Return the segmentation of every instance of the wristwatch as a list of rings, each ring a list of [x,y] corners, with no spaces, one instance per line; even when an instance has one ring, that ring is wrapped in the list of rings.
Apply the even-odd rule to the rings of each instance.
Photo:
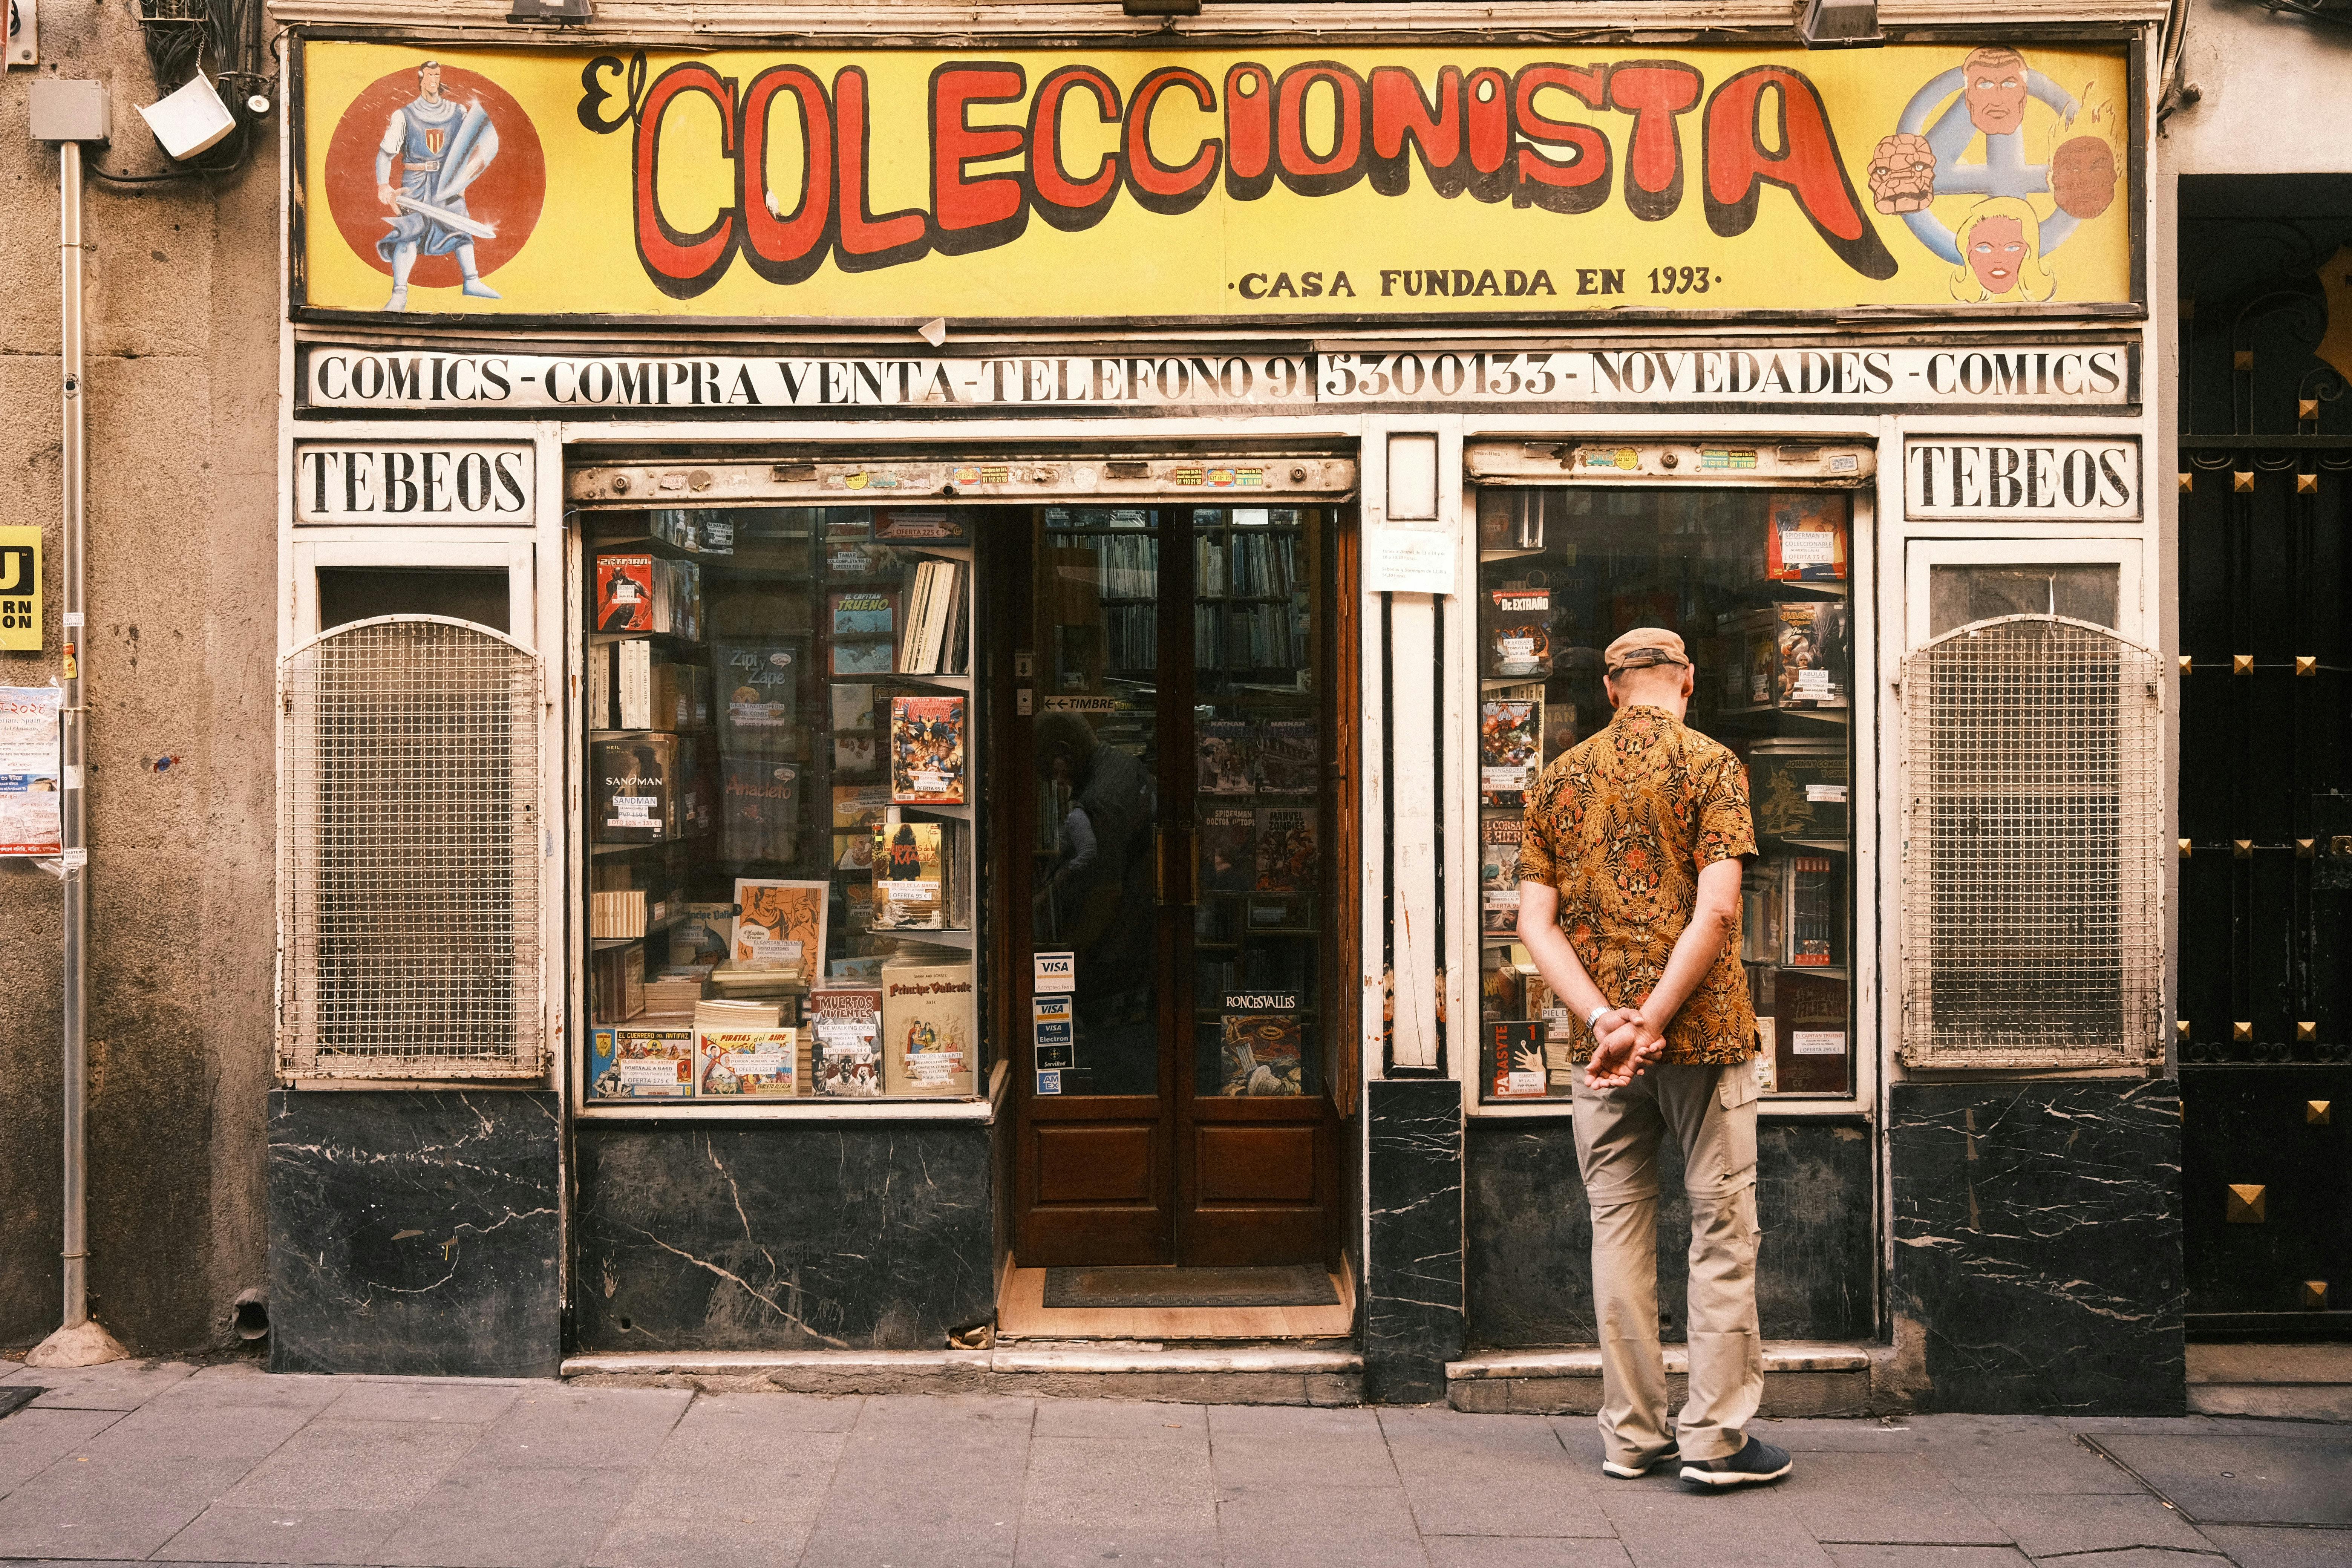
[[[1593,1009],[1586,1020],[1588,1033],[1595,1030],[1598,1018],[1612,1009],[1610,1004],[1604,1003]]]

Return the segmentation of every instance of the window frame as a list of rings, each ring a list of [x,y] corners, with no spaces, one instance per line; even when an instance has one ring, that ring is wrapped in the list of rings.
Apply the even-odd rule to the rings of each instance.
[[[1730,489],[1839,489],[1852,497],[1848,593],[1853,640],[1850,784],[1852,926],[1849,1089],[1843,1093],[1759,1096],[1759,1108],[1766,1117],[1843,1121],[1874,1119],[1893,1047],[1887,1018],[1886,890],[1882,853],[1890,806],[1879,787],[1881,706],[1892,671],[1883,601],[1894,574],[1881,570],[1881,538],[1890,520],[1899,522],[1902,475],[1888,460],[1900,451],[1901,435],[1890,427],[1827,421],[1742,421],[1734,428],[1699,426],[1679,418],[1626,418],[1571,430],[1550,422],[1481,421],[1463,428],[1451,483],[1457,488],[1458,594],[1449,602],[1444,642],[1448,710],[1442,715],[1447,841],[1446,951],[1454,973],[1444,982],[1449,1016],[1468,1022],[1446,1031],[1446,1071],[1460,1086],[1465,1117],[1496,1121],[1572,1119],[1569,1097],[1487,1103],[1478,1091],[1479,846],[1475,719],[1479,697],[1476,601],[1479,564],[1474,493],[1491,489],[1559,488],[1574,478],[1471,480],[1468,449],[1498,440],[1581,445],[1620,439],[1634,447],[1744,444],[1853,447],[1871,453],[1876,468],[1855,485],[1806,476],[1731,481]],[[1586,483],[1667,488],[1717,488],[1699,473]]]

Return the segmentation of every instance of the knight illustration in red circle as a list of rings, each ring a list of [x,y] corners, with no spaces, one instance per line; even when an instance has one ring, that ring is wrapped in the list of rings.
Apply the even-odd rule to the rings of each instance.
[[[492,300],[502,297],[481,279],[476,256],[475,240],[496,238],[496,226],[469,215],[463,193],[496,158],[500,148],[497,131],[478,99],[463,107],[443,96],[441,62],[428,58],[417,67],[418,96],[393,110],[377,150],[375,171],[378,200],[398,216],[386,219],[391,230],[376,241],[377,253],[391,265],[393,285],[386,310],[405,310],[410,275],[418,255],[455,255],[463,273],[462,294]]]

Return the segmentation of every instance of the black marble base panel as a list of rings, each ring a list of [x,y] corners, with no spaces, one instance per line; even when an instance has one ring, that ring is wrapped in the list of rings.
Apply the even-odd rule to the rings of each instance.
[[[1891,1087],[1889,1142],[1895,1245],[1890,1295],[1897,1343],[1922,1349],[1926,1386],[1912,1391],[1924,1410],[2053,1415],[2179,1415],[2185,1406],[2184,1279],[2180,1208],[2181,1126],[2177,1083],[2137,1079],[1956,1083],[1898,1082]]]
[[[1366,1398],[1375,1403],[1432,1403],[1446,1397],[1445,1364],[1464,1350],[1462,1158],[1464,1121],[1461,1087],[1452,1079],[1374,1080],[1366,1086],[1369,1149],[1369,1243],[1362,1316]]]
[[[699,1124],[581,1121],[576,1127],[575,1338],[582,1352],[875,1349],[942,1349],[950,1331],[989,1321],[994,1310],[994,1210],[991,1128],[972,1123],[784,1121]]]
[[[1475,1121],[1469,1131],[1466,1168],[1468,1341],[1477,1349],[1520,1349],[1593,1342],[1597,1339],[1591,1288],[1590,1212],[1581,1185],[1571,1122],[1565,1119]],[[1871,1337],[1875,1329],[1872,1158],[1867,1129],[1861,1121],[1766,1119],[1759,1123],[1758,1212],[1763,1233],[1758,1265],[1759,1311],[1767,1339],[1854,1340]],[[1659,1222],[1661,1337],[1677,1342],[1685,1337],[1689,1217],[1678,1145],[1661,1139]]]
[[[561,1362],[561,1106],[552,1092],[520,1090],[445,1091],[277,1090],[270,1093],[267,1160],[271,1370],[276,1372],[415,1375],[553,1376]]]

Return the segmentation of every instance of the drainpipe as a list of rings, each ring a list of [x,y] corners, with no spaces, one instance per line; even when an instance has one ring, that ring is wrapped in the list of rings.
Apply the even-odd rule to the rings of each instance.
[[[87,1308],[87,1169],[86,1153],[88,853],[86,833],[86,726],[81,658],[86,651],[85,572],[86,391],[83,372],[82,142],[107,140],[109,110],[102,82],[55,81],[36,84],[31,106],[34,139],[56,142],[59,157],[61,311],[61,566],[63,611],[60,717],[63,893],[63,1308],[60,1328],[26,1356],[35,1367],[86,1366],[125,1357],[123,1347],[89,1318]]]

